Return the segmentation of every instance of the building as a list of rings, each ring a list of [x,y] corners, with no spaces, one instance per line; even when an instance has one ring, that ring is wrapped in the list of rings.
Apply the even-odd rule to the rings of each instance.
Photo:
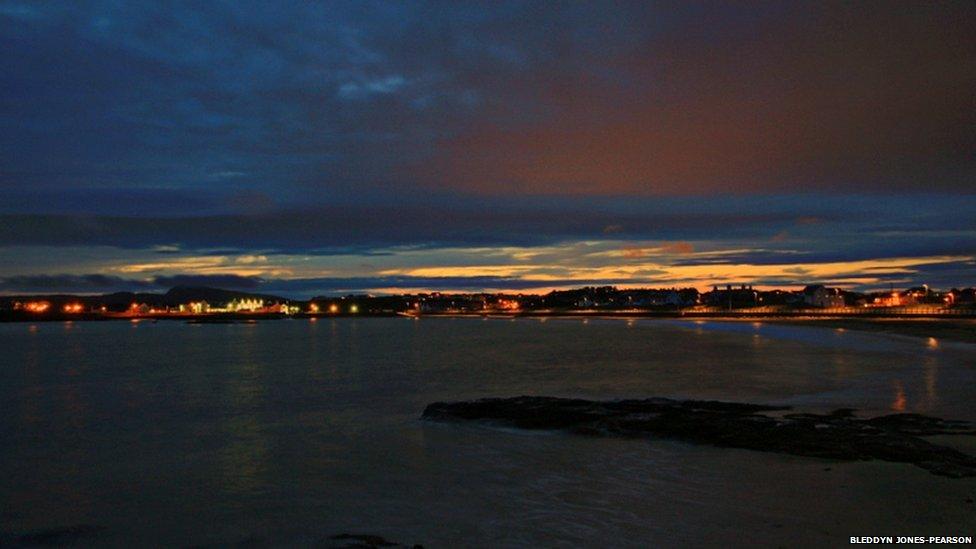
[[[820,308],[836,308],[843,307],[845,303],[844,297],[840,289],[836,288],[828,288],[822,285],[812,285],[804,288],[803,293],[803,305]]]
[[[259,310],[264,307],[264,301],[260,299],[247,299],[243,298],[239,299],[233,300],[227,304],[226,310],[229,312],[251,312]]]
[[[759,300],[759,292],[753,289],[752,285],[742,284],[740,287],[736,288],[729,284],[723,290],[717,285],[713,286],[713,290],[702,295],[702,300],[704,304],[714,307],[719,307],[727,309],[733,309],[757,307],[761,304]]]
[[[191,302],[187,304],[183,304],[179,305],[179,312],[183,313],[198,314],[202,314],[210,312],[210,308],[209,304],[205,301],[200,301],[198,302]]]

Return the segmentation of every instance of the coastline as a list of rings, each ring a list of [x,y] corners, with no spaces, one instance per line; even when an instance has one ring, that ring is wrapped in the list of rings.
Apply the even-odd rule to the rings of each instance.
[[[564,311],[542,310],[541,311],[445,312],[410,314],[390,312],[335,313],[261,314],[145,315],[138,316],[87,314],[34,316],[23,314],[0,314],[0,323],[75,322],[129,321],[133,322],[180,321],[195,324],[223,324],[292,319],[311,320],[338,318],[495,318],[499,319],[528,318],[545,319],[549,318],[572,319],[600,318],[605,319],[648,319],[682,321],[739,322],[764,322],[800,326],[806,326],[870,332],[881,332],[905,336],[976,344],[976,317],[970,314],[915,315],[902,313],[888,314],[878,313],[853,315],[797,313],[758,313],[745,311],[713,312],[665,311]]]
[[[740,322],[758,322],[872,332],[881,332],[904,336],[970,343],[976,343],[976,319],[969,315],[950,316],[872,315],[832,315],[814,316],[806,313],[794,315],[782,314],[754,314],[733,312],[724,314],[671,314],[632,312],[564,312],[539,314],[528,313],[492,314],[435,314],[419,315],[419,318],[432,317],[543,318],[568,318],[651,319],[681,321]]]
[[[797,320],[792,319],[772,320],[778,323],[803,326],[811,326],[858,331],[881,332],[913,337],[969,343],[976,343],[976,320],[956,319],[928,319],[924,320],[910,319],[891,319],[879,318],[869,319],[847,318],[832,318],[828,319],[819,319]]]

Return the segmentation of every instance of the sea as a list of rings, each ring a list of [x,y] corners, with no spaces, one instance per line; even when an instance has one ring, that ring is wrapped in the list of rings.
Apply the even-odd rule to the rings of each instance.
[[[420,415],[429,402],[524,395],[544,395],[598,399],[669,397],[775,404],[812,412],[855,407],[863,416],[910,411],[952,419],[976,420],[976,345],[957,342],[812,326],[751,322],[592,318],[320,318],[233,324],[190,324],[173,320],[0,324],[0,545],[60,543],[105,547],[329,546],[339,534],[372,535],[409,546],[440,547],[658,547],[847,546],[854,536],[972,536],[976,531],[976,479],[945,479],[907,463],[843,462],[659,440],[628,440],[423,421]],[[944,437],[940,441],[976,454],[973,437]]]

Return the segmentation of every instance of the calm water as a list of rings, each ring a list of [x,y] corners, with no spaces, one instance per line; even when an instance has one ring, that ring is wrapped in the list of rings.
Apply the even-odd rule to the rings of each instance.
[[[852,407],[875,412],[897,410],[976,420],[976,346],[932,340],[769,324],[620,320],[341,319],[264,322],[254,325],[192,325],[173,323],[0,324],[0,532],[5,536],[86,523],[104,528],[91,542],[101,545],[231,544],[250,539],[283,545],[304,545],[344,531],[364,532],[430,547],[711,545],[845,545],[852,535],[974,535],[976,480],[946,480],[909,465],[882,463],[840,463],[663,441],[615,440],[421,422],[418,415],[429,401],[535,394],[600,398],[666,396],[791,404],[809,410]]]

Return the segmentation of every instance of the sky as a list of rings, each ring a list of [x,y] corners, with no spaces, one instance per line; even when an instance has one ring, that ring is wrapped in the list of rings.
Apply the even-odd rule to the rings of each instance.
[[[0,1],[0,293],[156,291],[183,284],[255,290],[299,297],[353,293],[495,290],[533,292],[586,285],[709,288],[712,284],[739,283],[786,288],[821,283],[859,290],[926,284],[939,288],[976,286],[976,6],[973,2],[544,2],[156,2]]]

